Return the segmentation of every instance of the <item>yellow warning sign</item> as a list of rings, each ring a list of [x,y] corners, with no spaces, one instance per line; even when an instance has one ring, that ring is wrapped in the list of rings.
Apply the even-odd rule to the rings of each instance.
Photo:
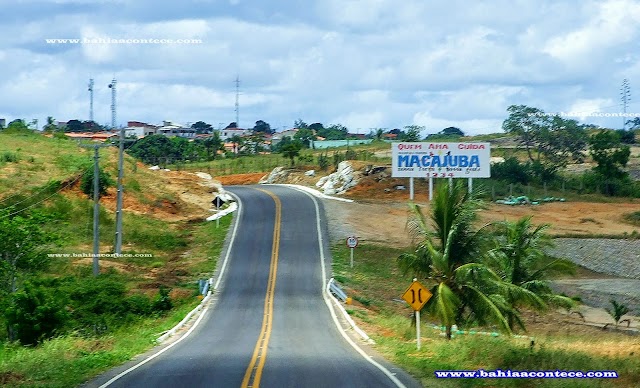
[[[431,297],[432,293],[421,284],[417,281],[413,281],[411,284],[402,296],[403,299],[416,311],[420,311],[422,308]]]

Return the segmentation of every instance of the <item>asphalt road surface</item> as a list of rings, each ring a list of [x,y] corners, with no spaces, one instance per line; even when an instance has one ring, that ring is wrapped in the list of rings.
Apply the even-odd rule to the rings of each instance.
[[[231,187],[227,189],[239,198],[240,211],[236,219],[238,229],[230,249],[228,263],[223,273],[214,304],[204,315],[191,334],[169,349],[158,348],[135,361],[106,373],[86,385],[96,387],[353,387],[414,387],[420,385],[405,373],[377,358],[365,357],[353,347],[337,327],[323,292],[330,266],[327,262],[323,272],[322,255],[328,255],[327,244],[319,242],[319,232],[324,235],[323,205],[309,195],[290,188],[269,185],[257,187]],[[137,365],[150,357],[143,365]]]

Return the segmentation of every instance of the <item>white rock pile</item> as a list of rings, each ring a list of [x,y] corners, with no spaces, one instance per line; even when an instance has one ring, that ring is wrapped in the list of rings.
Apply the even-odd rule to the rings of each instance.
[[[338,164],[338,167],[336,172],[322,178],[316,183],[316,187],[319,187],[324,194],[329,195],[340,195],[345,193],[349,189],[357,185],[357,180],[355,176],[353,166],[347,161],[343,161]]]

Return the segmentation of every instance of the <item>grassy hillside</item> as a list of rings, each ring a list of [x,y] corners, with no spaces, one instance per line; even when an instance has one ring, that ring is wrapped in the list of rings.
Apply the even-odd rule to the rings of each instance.
[[[194,174],[150,170],[127,157],[125,163],[123,237],[123,253],[131,257],[104,257],[100,259],[100,276],[97,281],[92,275],[92,258],[88,255],[92,250],[93,201],[79,189],[79,183],[84,173],[93,167],[92,150],[79,147],[75,141],[45,137],[39,134],[8,134],[0,132],[0,212],[9,211],[11,217],[37,215],[40,228],[55,239],[41,252],[49,258],[45,268],[18,277],[18,293],[25,291],[28,282],[37,290],[46,290],[46,303],[57,301],[66,313],[67,321],[56,330],[56,336],[33,347],[24,347],[16,343],[8,343],[7,318],[0,313],[0,385],[62,387],[75,386],[102,371],[121,363],[153,346],[154,339],[177,322],[200,301],[197,281],[211,276],[220,253],[231,217],[221,220],[219,228],[203,220],[208,216],[212,189]],[[100,201],[100,253],[112,253],[115,237],[115,188],[111,187]],[[100,165],[115,181],[117,177],[117,148],[109,147],[100,150]],[[13,303],[11,294],[0,292],[0,305],[5,308]],[[73,298],[85,298],[84,306]]]

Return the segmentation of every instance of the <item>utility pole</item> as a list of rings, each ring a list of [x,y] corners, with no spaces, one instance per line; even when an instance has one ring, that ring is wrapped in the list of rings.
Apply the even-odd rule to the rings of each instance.
[[[630,86],[629,85],[629,80],[625,78],[622,83],[621,90],[621,103],[623,110],[623,130],[626,130],[626,121],[627,123],[626,113],[628,104],[631,98]]]
[[[124,143],[125,141],[124,136],[125,130],[124,127],[120,129],[119,144],[118,176],[117,189],[117,197],[116,220],[115,252],[115,254],[120,255],[122,248],[122,222],[123,216],[122,212],[123,202],[123,187],[122,183],[123,179],[124,161]]]
[[[99,188],[99,149],[109,145],[101,144],[95,144],[91,145],[83,145],[84,148],[94,148],[94,155],[93,192],[94,207],[93,216],[93,276],[99,276]]]
[[[94,119],[93,106],[93,97],[94,85],[94,81],[92,77],[89,81],[88,89],[90,96],[90,106],[89,119],[93,124]]]

